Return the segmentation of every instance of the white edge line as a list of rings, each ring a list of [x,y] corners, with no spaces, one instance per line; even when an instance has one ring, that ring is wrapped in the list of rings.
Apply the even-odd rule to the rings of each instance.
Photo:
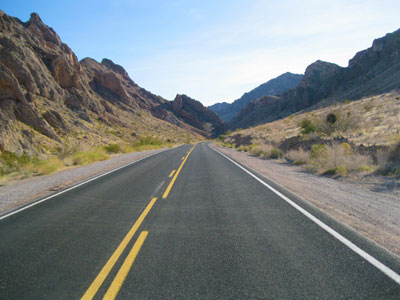
[[[363,250],[354,244],[349,240],[321,221],[317,218],[284,195],[255,175],[227,156],[219,151],[209,146],[213,150],[221,155],[230,161],[251,176],[269,189],[284,200],[289,204],[300,212],[319,226],[341,242],[356,253],[366,260],[385,274],[397,283],[400,284],[400,275],[395,272],[385,265]]]
[[[127,167],[138,162],[155,155],[166,151],[171,150],[172,149],[165,149],[165,150],[151,154],[140,159],[122,166],[107,172],[94,177],[90,179],[73,186],[59,192],[50,196],[44,198],[32,203],[22,207],[14,211],[8,213],[2,216],[0,216],[0,221],[4,219],[20,212],[36,205],[48,200],[52,198],[60,195],[71,190],[102,177],[119,170],[123,168]]]

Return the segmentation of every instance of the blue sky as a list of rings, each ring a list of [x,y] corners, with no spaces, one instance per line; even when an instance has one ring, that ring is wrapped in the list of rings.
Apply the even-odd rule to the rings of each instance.
[[[296,1],[292,0],[271,1],[263,0],[185,0],[136,0],[26,1],[14,0],[1,3],[0,8],[8,14],[27,22],[31,12],[37,12],[45,23],[56,30],[63,41],[69,45],[79,58],[91,57],[99,61],[106,57],[123,66],[135,82],[150,91],[171,100],[179,93],[184,93],[208,105],[222,101],[232,102],[245,92],[285,72],[303,73],[308,64],[320,59],[346,66],[356,52],[371,46],[373,39],[400,28],[400,1],[386,0],[377,1],[313,0]]]

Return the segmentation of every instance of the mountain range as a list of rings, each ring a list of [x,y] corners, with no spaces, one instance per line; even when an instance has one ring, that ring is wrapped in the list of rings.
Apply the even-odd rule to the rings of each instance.
[[[0,11],[0,150],[21,154],[37,155],[53,153],[54,149],[70,144],[88,147],[113,143],[133,143],[149,136],[153,136],[168,142],[181,142],[217,136],[228,129],[244,128],[276,120],[301,111],[330,105],[336,101],[355,100],[366,96],[377,95],[400,88],[400,29],[375,40],[370,48],[359,52],[349,61],[348,68],[319,60],[307,67],[304,75],[286,73],[257,87],[232,103],[218,103],[208,108],[186,95],[177,95],[173,101],[169,101],[146,90],[135,83],[123,67],[106,58],[99,62],[89,57],[79,61],[73,51],[64,43],[54,30],[43,23],[38,14],[32,13],[29,21],[23,22]]]
[[[228,124],[229,129],[244,128],[280,119],[303,110],[307,110],[330,105],[337,101],[354,100],[369,96],[382,94],[393,90],[400,89],[400,29],[373,41],[372,47],[359,52],[349,61],[349,66],[344,68],[335,64],[319,60],[308,66],[302,79],[298,85],[278,96],[265,96],[247,104]]]
[[[298,85],[302,79],[303,75],[299,74],[295,74],[287,72],[267,82],[262,84],[249,92],[242,95],[242,97],[236,100],[232,103],[228,103],[224,102],[215,104],[208,107],[212,110],[219,115],[224,122],[228,122],[234,118],[241,110],[245,108],[247,104],[257,99],[267,95],[279,95],[284,92]]]
[[[212,137],[224,131],[223,121],[213,112],[199,102],[183,95],[177,95],[174,101],[168,101],[138,86],[129,76],[122,66],[116,64],[107,58],[99,62],[89,57],[79,61],[73,51],[64,43],[54,30],[43,23],[38,14],[32,13],[29,21],[23,22],[0,11],[0,150],[16,153],[37,154],[51,152],[53,148],[70,143],[89,146],[113,142],[130,143],[146,136],[154,136],[174,142],[182,142],[188,138]]]

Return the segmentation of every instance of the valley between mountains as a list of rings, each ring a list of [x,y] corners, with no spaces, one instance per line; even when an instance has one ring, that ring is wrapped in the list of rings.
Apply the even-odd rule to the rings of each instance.
[[[0,10],[0,266],[0,299],[230,299],[400,299],[400,29],[374,40],[371,47],[355,54],[346,67],[319,60],[308,66],[303,74],[285,73],[258,86],[231,103],[220,102],[208,107],[187,95],[179,94],[171,101],[156,95],[135,83],[124,67],[109,59],[78,58],[60,36],[34,12],[26,23]]]

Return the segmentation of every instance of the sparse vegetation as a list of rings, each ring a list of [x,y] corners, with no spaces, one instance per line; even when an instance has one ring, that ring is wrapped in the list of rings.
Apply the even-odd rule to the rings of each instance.
[[[103,148],[107,153],[112,154],[116,154],[121,152],[121,147],[117,144],[111,144],[109,145],[103,147]]]
[[[4,181],[15,178],[23,178],[35,175],[47,175],[68,167],[75,166],[80,166],[87,165],[94,162],[108,159],[110,155],[155,149],[162,147],[172,147],[174,143],[168,142],[164,142],[158,138],[150,136],[146,136],[133,143],[122,146],[116,143],[114,143],[101,147],[96,147],[86,150],[76,150],[79,148],[75,145],[63,144],[62,147],[56,147],[51,150],[52,155],[45,159],[39,159],[36,157],[31,157],[25,154],[19,156],[13,153],[3,151],[0,156],[0,180]]]
[[[106,153],[104,149],[98,148],[96,148],[91,150],[85,151],[78,151],[72,154],[71,157],[68,157],[64,160],[67,166],[74,165],[74,166],[81,165],[86,165],[94,162],[108,159],[109,157]]]
[[[355,173],[374,174],[374,173],[387,176],[400,176],[399,154],[393,154],[396,145],[400,144],[400,123],[398,122],[400,114],[400,104],[397,93],[381,95],[378,101],[376,97],[371,97],[356,101],[338,103],[336,107],[332,106],[305,113],[292,115],[284,119],[243,130],[237,130],[230,134],[226,134],[221,141],[225,146],[248,152],[255,156],[269,159],[273,157],[285,158],[293,164],[300,165],[313,172],[320,174],[339,176],[350,176]],[[236,147],[236,143],[242,144],[246,139],[252,141],[253,145]],[[270,149],[260,150],[262,146]],[[278,154],[279,150],[285,154]]]
[[[286,153],[286,157],[296,165],[304,165],[308,163],[310,159],[310,153],[306,151],[302,148],[298,149],[300,150],[291,150]]]
[[[377,159],[379,167],[378,172],[379,174],[387,176],[393,176],[400,177],[400,141],[398,144],[394,146],[392,150],[384,152],[384,151],[379,152],[378,158]]]
[[[311,120],[307,119],[303,119],[301,122],[300,126],[301,128],[301,133],[304,134],[308,134],[312,133],[316,131],[316,127],[314,123]]]

